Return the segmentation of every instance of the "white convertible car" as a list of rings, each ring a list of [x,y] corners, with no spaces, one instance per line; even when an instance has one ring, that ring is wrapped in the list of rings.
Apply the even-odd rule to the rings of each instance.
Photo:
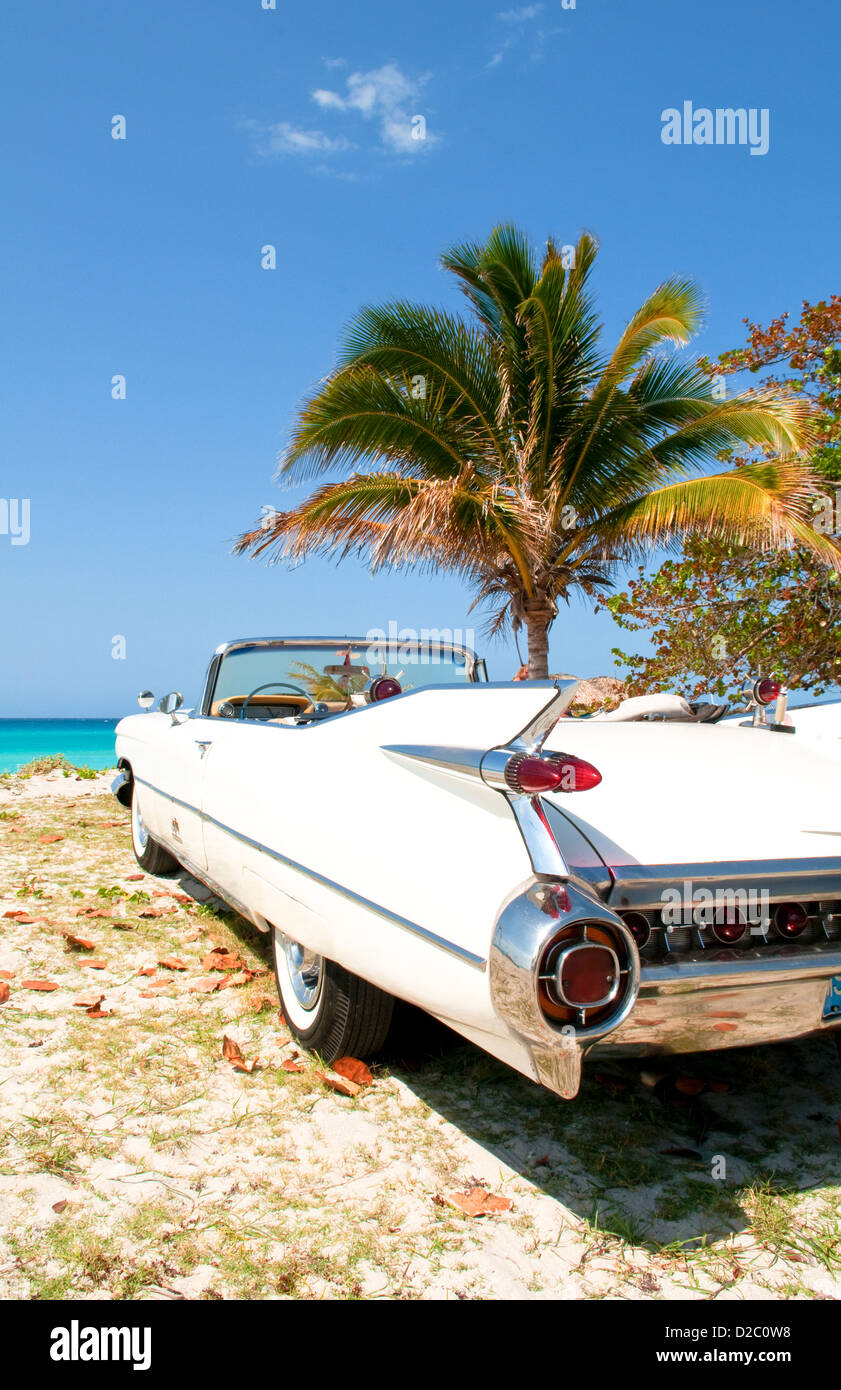
[[[198,708],[186,711],[177,692],[117,725],[117,797],[131,807],[134,854],[149,873],[167,873],[182,865],[272,937],[277,983],[284,1015],[300,1043],[326,1057],[371,1055],[384,1043],[395,996],[421,1007],[480,1046],[566,1098],[577,1094],[585,1055],[638,1056],[724,1048],[820,1034],[841,1025],[841,813],[837,761],[772,727],[724,725],[712,707],[692,707],[673,695],[629,703],[608,716],[569,717],[577,681],[488,683],[484,663],[467,648],[439,643],[372,646],[366,639],[259,638],[230,642],[215,650]]]

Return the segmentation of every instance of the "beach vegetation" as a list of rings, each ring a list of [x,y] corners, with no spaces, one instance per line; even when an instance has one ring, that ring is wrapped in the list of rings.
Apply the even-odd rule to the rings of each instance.
[[[702,298],[696,285],[683,277],[664,280],[633,314],[615,345],[607,348],[591,285],[598,243],[582,234],[571,257],[550,239],[540,256],[518,228],[502,224],[483,243],[456,245],[440,262],[467,299],[469,315],[403,301],[361,309],[345,332],[336,366],[303,404],[278,467],[284,484],[316,483],[315,490],[288,511],[266,511],[256,527],[240,536],[235,551],[295,563],[312,554],[365,558],[373,572],[399,566],[461,575],[487,613],[490,634],[527,629],[529,677],[548,676],[548,633],[560,606],[576,593],[594,597],[612,586],[617,568],[696,534],[768,552],[796,543],[831,569],[841,569],[841,548],[811,524],[812,475],[802,453],[813,438],[813,404],[804,396],[766,383],[729,396],[709,364],[688,361],[682,353],[702,324]],[[740,461],[719,464],[728,452]]]
[[[101,771],[83,765],[79,766],[75,765],[63,753],[51,753],[34,758],[19,768],[16,772],[5,774],[8,778],[12,776],[26,780],[33,777],[47,775],[53,772],[60,772],[66,777],[74,776],[83,780],[89,780],[101,775]]]
[[[706,693],[734,701],[748,678],[759,672],[777,675],[786,685],[820,696],[841,682],[841,579],[811,548],[793,543],[771,556],[752,546],[735,545],[717,536],[689,538],[679,560],[668,560],[652,575],[642,567],[624,592],[599,599],[623,630],[648,635],[652,648],[642,655],[615,648],[612,654],[628,674],[629,693],[638,694],[664,687],[681,690],[690,698]],[[747,321],[747,345],[724,353],[708,368],[718,370],[721,380],[740,373],[763,373],[774,389],[809,402],[813,417],[813,439],[809,461],[817,482],[811,504],[813,527],[836,541],[841,534],[841,295],[816,304],[804,303],[798,322],[790,327],[785,313],[766,327]],[[739,468],[745,460],[729,452],[727,462]]]

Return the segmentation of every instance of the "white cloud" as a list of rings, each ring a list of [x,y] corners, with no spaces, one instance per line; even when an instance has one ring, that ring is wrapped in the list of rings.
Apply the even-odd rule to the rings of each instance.
[[[379,121],[381,140],[388,149],[402,153],[414,152],[433,142],[433,137],[415,138],[413,126],[418,98],[425,79],[412,80],[395,64],[388,64],[366,72],[354,72],[347,77],[344,92],[318,88],[312,94],[312,98],[322,109],[357,114],[366,119],[375,119]]]
[[[247,123],[255,137],[259,152],[266,155],[284,155],[288,154],[311,155],[316,154],[321,155],[340,152],[354,148],[351,142],[343,137],[332,137],[319,130],[308,130],[284,121],[260,128],[253,122]]]
[[[536,18],[543,8],[543,3],[536,4],[514,9],[499,13],[498,17],[502,22],[509,23],[524,23]]]
[[[328,70],[334,70],[346,66],[346,59],[340,57],[338,58],[323,57],[322,61]]]

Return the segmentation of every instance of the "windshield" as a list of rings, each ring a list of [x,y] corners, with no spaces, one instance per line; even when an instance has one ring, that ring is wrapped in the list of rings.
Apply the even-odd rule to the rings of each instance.
[[[220,702],[244,698],[265,687],[266,694],[307,696],[310,700],[345,705],[352,694],[360,693],[373,676],[388,675],[400,681],[404,691],[427,685],[466,683],[471,675],[465,651],[441,644],[406,643],[397,645],[361,643],[348,644],[295,644],[272,646],[256,644],[234,648],[223,656],[211,698],[214,713]]]

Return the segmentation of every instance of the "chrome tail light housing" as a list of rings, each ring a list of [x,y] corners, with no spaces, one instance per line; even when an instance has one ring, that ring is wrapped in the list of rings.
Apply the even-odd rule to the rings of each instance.
[[[496,1011],[528,1045],[539,1080],[567,1099],[577,1094],[582,1061],[589,1047],[624,1021],[636,1003],[640,979],[639,953],[631,931],[617,914],[570,882],[536,881],[507,900],[497,920],[489,960],[490,988]]]

